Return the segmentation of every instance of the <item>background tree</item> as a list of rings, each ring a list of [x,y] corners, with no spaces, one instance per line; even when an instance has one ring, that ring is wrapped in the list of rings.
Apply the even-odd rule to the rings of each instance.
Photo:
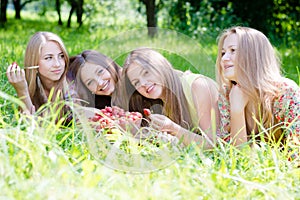
[[[146,9],[147,26],[148,30],[148,34],[150,37],[154,37],[156,35],[157,31],[157,12],[161,9],[163,5],[163,1],[157,0],[140,0],[140,2],[141,2],[145,5]]]
[[[13,4],[15,9],[15,19],[21,19],[21,11],[25,6],[26,4],[36,1],[40,1],[38,0],[27,0],[22,3],[21,0],[13,0]]]
[[[56,0],[56,5],[55,3],[57,14],[58,12],[58,25],[63,25],[63,23],[61,17],[61,4],[60,0]]]
[[[300,31],[300,4],[299,0],[262,0],[258,1],[246,0],[172,0],[128,0],[124,1],[120,0],[115,1],[111,0],[52,0],[12,0],[15,10],[15,19],[21,19],[21,10],[29,3],[36,1],[35,9],[40,9],[40,16],[45,16],[46,11],[52,8],[52,12],[55,6],[58,17],[58,24],[62,26],[61,7],[64,2],[68,2],[67,8],[70,8],[67,24],[67,27],[71,27],[72,15],[76,13],[77,22],[80,27],[83,23],[83,15],[90,22],[88,26],[95,27],[100,26],[101,23],[106,26],[114,26],[115,22],[119,21],[120,15],[116,8],[120,5],[128,5],[128,3],[132,5],[129,9],[140,8],[140,14],[144,15],[146,19],[148,30],[148,35],[153,38],[157,31],[157,26],[168,28],[179,31],[193,37],[203,37],[204,33],[209,32],[210,37],[215,38],[222,29],[235,25],[241,25],[253,27],[265,33],[273,42],[289,44],[293,43],[294,45],[299,43]],[[2,28],[7,20],[6,15],[8,0],[1,0],[1,6],[0,21]],[[99,15],[104,14],[111,16],[114,20],[101,21],[100,24],[96,22]],[[158,25],[158,16],[160,20]]]
[[[0,15],[0,27],[4,27],[5,24],[7,20],[6,11],[7,6],[8,2],[8,0],[1,0],[0,2],[1,6]]]
[[[167,12],[170,15],[165,17],[164,25],[173,29],[183,32],[188,35],[197,37],[202,35],[203,32],[208,31],[215,37],[218,32],[223,29],[235,25],[249,26],[257,29],[263,32],[274,42],[286,41],[284,43],[297,42],[300,35],[300,4],[299,0],[263,0],[259,1],[247,0],[239,1],[241,0],[179,0],[175,1],[171,0],[165,0]]]
[[[147,20],[148,34],[150,37],[154,37],[157,32],[157,24],[156,9],[155,0],[141,0],[141,1],[146,7],[146,16]]]
[[[69,3],[71,7],[69,14],[68,20],[67,23],[67,27],[71,27],[71,19],[74,12],[74,11],[76,12],[77,22],[80,28],[81,24],[82,26],[83,21],[82,19],[84,10],[83,8],[84,4],[84,0],[68,0]]]
[[[299,47],[300,39],[299,41],[300,35],[300,1],[298,0],[274,0],[274,4],[272,20],[270,24],[269,28],[275,41],[278,39],[276,38],[282,38],[278,41],[282,41],[286,44],[294,45]]]
[[[232,1],[232,5],[233,13],[234,14],[239,17],[242,22],[251,27],[259,30],[268,35],[270,32],[270,28],[271,24],[270,22],[274,20],[272,15],[273,13],[274,4],[274,0],[259,0],[261,1],[245,0],[242,1],[238,0],[230,0]]]

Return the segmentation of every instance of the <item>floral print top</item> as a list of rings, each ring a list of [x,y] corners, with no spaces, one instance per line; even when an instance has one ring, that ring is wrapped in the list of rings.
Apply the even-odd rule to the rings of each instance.
[[[292,145],[299,148],[300,146],[300,89],[298,85],[294,82],[285,78],[283,82],[279,84],[280,94],[277,98],[274,99],[273,104],[273,113],[279,124],[281,124],[282,129],[287,129],[290,131],[285,131],[287,137],[291,140],[290,143]],[[222,94],[219,95],[218,106],[220,113],[220,127],[218,131],[218,136],[227,142],[231,141],[230,140],[230,132],[229,134],[230,126],[230,105],[228,97],[229,95],[229,89],[223,86],[225,96]]]

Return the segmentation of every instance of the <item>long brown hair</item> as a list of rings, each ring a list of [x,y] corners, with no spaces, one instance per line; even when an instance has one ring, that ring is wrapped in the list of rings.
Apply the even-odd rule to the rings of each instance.
[[[86,50],[81,53],[77,55],[70,58],[70,64],[69,69],[67,73],[67,78],[69,82],[75,81],[74,82],[75,86],[78,93],[78,97],[82,100],[86,101],[90,107],[94,107],[95,105],[95,97],[92,93],[85,85],[82,81],[80,75],[81,70],[85,63],[90,63],[102,66],[103,67],[109,72],[116,85],[117,85],[118,82],[120,78],[120,73],[121,67],[115,62],[110,58],[95,50]],[[101,100],[101,97],[96,99]]]

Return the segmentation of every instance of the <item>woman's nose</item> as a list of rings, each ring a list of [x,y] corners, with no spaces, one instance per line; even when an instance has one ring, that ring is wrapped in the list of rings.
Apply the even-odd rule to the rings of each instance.
[[[148,81],[144,79],[141,79],[140,82],[141,87],[142,86],[146,86],[148,83]]]
[[[59,59],[57,58],[55,58],[54,61],[53,65],[56,67],[60,67],[61,63]]]
[[[98,85],[101,85],[103,83],[103,79],[100,77],[98,77],[96,78]]]
[[[223,56],[222,55],[222,60],[229,60],[230,58],[230,53],[229,52],[225,52]]]

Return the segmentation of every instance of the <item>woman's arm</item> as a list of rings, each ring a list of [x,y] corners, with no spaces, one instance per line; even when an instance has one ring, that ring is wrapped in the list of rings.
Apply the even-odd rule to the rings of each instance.
[[[172,121],[167,117],[163,115],[153,114],[149,116],[151,122],[151,126],[156,129],[161,131],[165,131],[175,136],[179,139],[182,140],[185,145],[188,145],[194,142],[205,149],[213,148],[215,143],[215,138],[217,126],[219,122],[219,117],[217,105],[218,95],[218,91],[217,86],[214,81],[208,78],[204,77],[198,77],[192,84],[191,90],[193,101],[197,115],[198,120],[198,124],[202,132],[202,136],[184,128]]]
[[[184,128],[174,122],[170,119],[164,115],[158,114],[151,114],[148,116],[151,122],[149,126],[155,129],[164,132],[166,132],[176,137],[183,142],[184,145],[187,146],[191,144],[191,143],[195,143],[199,146],[203,147],[204,149],[208,149],[213,148],[214,145],[211,139],[205,135],[199,135]]]
[[[245,108],[248,102],[248,99],[241,89],[239,85],[233,85],[231,90],[229,94],[230,108],[230,117],[231,115],[230,124],[231,129],[230,132],[230,136],[232,143],[232,144],[237,146],[246,142],[247,142],[247,134],[246,125],[245,112]]]
[[[211,140],[215,140],[215,137],[218,124],[219,126],[219,121],[218,100],[219,93],[218,90],[216,83],[212,80],[206,77],[198,77],[192,84],[192,88],[191,86],[193,100],[195,108],[197,113],[198,121],[198,126],[200,127],[201,131],[205,133]]]
[[[8,67],[7,70],[6,74],[10,83],[15,89],[19,98],[23,101],[27,109],[23,111],[28,114],[34,112],[34,106],[31,100],[27,83],[25,78],[25,74],[24,69],[20,69],[20,67],[15,63],[14,63]]]

